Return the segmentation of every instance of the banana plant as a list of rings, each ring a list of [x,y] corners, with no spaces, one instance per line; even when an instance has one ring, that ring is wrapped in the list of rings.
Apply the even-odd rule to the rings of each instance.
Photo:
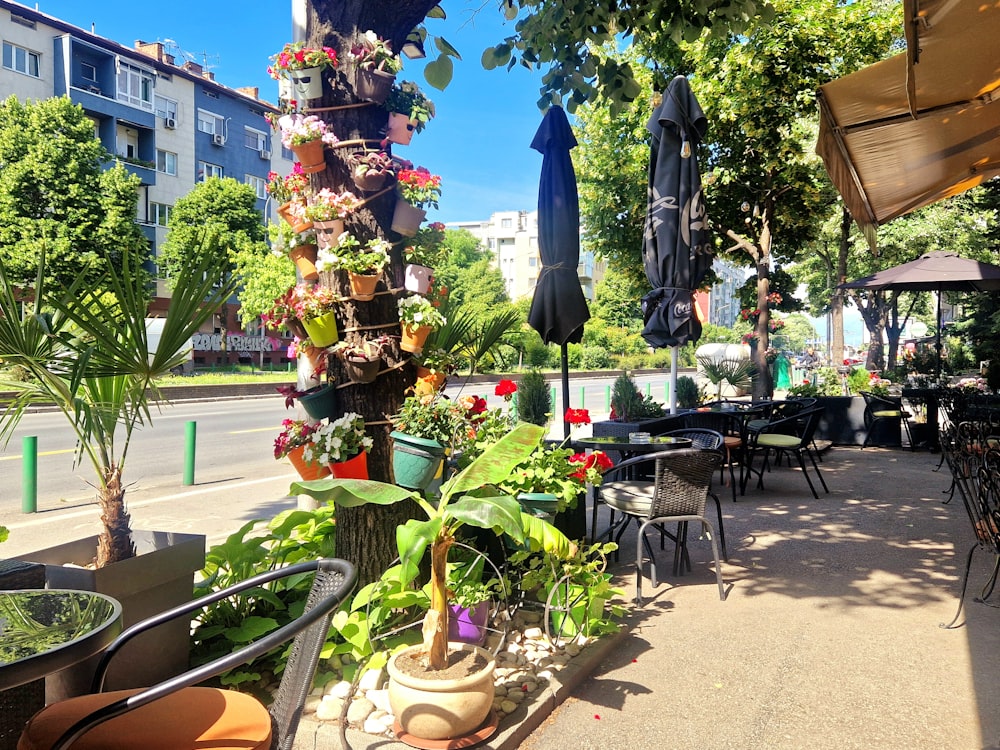
[[[321,501],[351,507],[371,503],[385,506],[411,499],[425,512],[426,520],[412,519],[397,527],[396,540],[401,562],[404,586],[416,577],[420,561],[429,545],[431,558],[430,585],[431,603],[423,623],[424,650],[428,668],[438,670],[447,667],[448,600],[447,583],[448,554],[460,528],[465,525],[488,529],[507,536],[520,545],[527,544],[561,556],[573,555],[576,545],[548,522],[523,512],[516,499],[499,491],[496,486],[509,477],[511,471],[537,448],[545,434],[543,427],[521,423],[482,453],[475,461],[442,484],[439,497],[433,500],[413,491],[391,484],[367,480],[325,479],[292,483],[290,490],[291,495],[305,494]]]

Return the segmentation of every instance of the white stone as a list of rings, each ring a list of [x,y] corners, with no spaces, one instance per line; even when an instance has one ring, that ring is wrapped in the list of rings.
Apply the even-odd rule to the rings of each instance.
[[[380,719],[373,718],[371,715],[364,722],[362,728],[365,733],[376,735],[381,735],[386,732],[386,728]]]
[[[372,712],[375,708],[374,704],[366,698],[361,698],[356,700],[352,701],[348,709],[347,719],[349,723],[354,724],[362,723]]]
[[[320,703],[317,707],[316,714],[316,718],[321,721],[335,721],[339,720],[343,705],[343,699],[327,695]]]
[[[395,721],[395,717],[391,714],[384,714],[379,719],[380,722],[386,730],[390,730],[393,728]]]
[[[345,680],[340,680],[340,681],[328,683],[326,687],[325,694],[328,696],[343,699],[348,697],[351,693],[352,687],[352,682]]]
[[[358,692],[364,692],[382,687],[385,677],[384,669],[379,669],[370,669],[365,671],[360,678],[358,686]]]
[[[370,690],[365,693],[365,697],[373,703],[378,710],[389,714],[391,710],[389,703],[388,690],[383,688],[383,689]]]
[[[540,679],[544,680],[547,682],[551,680],[554,675],[554,670],[548,669],[542,669],[538,671],[536,676]]]
[[[309,695],[306,700],[303,710],[305,714],[314,714],[322,700],[322,696]]]
[[[544,638],[544,633],[540,627],[534,626],[525,629],[524,634],[524,638],[528,640],[535,640]]]

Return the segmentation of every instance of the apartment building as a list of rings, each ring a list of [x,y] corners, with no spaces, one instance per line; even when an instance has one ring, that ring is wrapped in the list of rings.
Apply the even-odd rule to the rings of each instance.
[[[277,112],[277,107],[261,99],[255,87],[234,89],[217,82],[211,72],[190,61],[178,62],[161,43],[136,41],[131,49],[16,2],[0,0],[0,37],[2,41],[2,63],[0,67],[0,97],[14,95],[25,101],[65,95],[82,107],[94,123],[95,136],[141,180],[136,219],[150,243],[153,272],[158,249],[165,240],[170,212],[176,200],[209,176],[230,177],[253,186],[261,212],[271,212],[265,188],[268,171],[291,172],[294,157],[272,133],[264,115]],[[195,361],[206,365],[234,361],[250,353],[261,363],[286,361],[280,341],[257,330],[239,333],[235,300],[216,320],[212,330],[196,342]],[[165,308],[167,291],[163,280],[158,278],[154,310]]]
[[[466,229],[493,253],[494,264],[502,273],[507,292],[512,301],[533,295],[541,267],[538,245],[538,211],[504,211],[493,213],[488,221],[451,222],[445,225],[451,229]],[[605,263],[596,259],[592,252],[581,252],[578,273],[585,297],[591,302],[594,298],[595,285],[604,275]]]

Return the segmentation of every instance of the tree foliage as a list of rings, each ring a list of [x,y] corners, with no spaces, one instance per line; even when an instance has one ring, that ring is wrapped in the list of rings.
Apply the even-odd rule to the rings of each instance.
[[[46,279],[65,286],[82,275],[94,281],[100,274],[99,266],[107,259],[120,269],[126,262],[134,267],[146,259],[148,244],[135,221],[140,180],[116,163],[107,168],[112,157],[95,137],[93,121],[66,97],[23,103],[13,96],[0,103],[0,258],[7,275],[23,284],[33,283],[42,249],[47,250]]]

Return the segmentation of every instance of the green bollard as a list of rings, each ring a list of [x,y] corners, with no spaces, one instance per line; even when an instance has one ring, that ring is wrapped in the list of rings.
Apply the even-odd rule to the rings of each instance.
[[[645,394],[647,398],[651,396],[651,383],[647,382],[645,386]]]
[[[23,436],[22,441],[22,513],[33,513],[37,511],[37,436]]]
[[[188,421],[185,426],[185,457],[184,466],[183,485],[189,486],[194,484],[195,455],[196,439],[196,421]]]
[[[605,386],[605,411],[610,413],[611,407],[611,386]]]
[[[557,394],[557,390],[554,386],[550,388],[550,402],[555,409]]]
[[[586,408],[586,392],[585,386],[580,386],[580,408]]]

